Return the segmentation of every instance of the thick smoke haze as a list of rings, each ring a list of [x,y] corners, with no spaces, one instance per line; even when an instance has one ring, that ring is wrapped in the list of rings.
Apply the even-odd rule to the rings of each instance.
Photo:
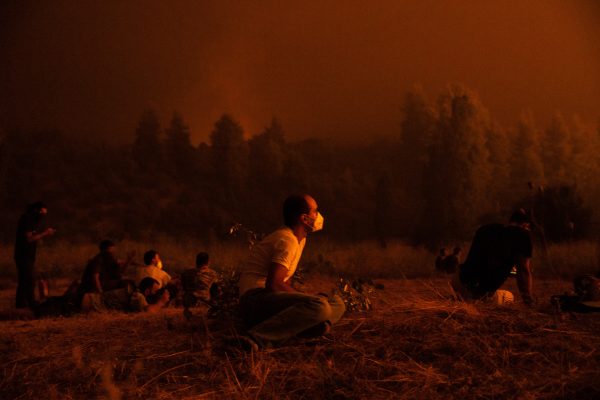
[[[476,90],[494,117],[504,124],[515,124],[522,112],[530,110],[541,121],[549,120],[556,111],[595,123],[600,115],[600,40],[599,8],[590,1],[517,0],[488,2],[470,1],[298,1],[224,1],[212,2],[147,0],[143,1],[55,1],[49,2],[9,1],[0,6],[1,17],[0,68],[0,126],[9,129],[55,128],[71,134],[90,135],[130,142],[141,112],[149,107],[157,110],[164,125],[176,109],[190,126],[193,142],[206,141],[215,121],[226,111],[239,120],[249,136],[258,132],[276,115],[291,138],[314,136],[342,138],[398,132],[404,93],[417,83],[433,97],[448,84],[458,82]]]

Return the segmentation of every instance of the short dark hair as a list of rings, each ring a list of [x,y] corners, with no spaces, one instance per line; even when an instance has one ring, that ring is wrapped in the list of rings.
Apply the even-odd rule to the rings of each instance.
[[[297,223],[299,218],[302,214],[306,214],[310,212],[310,207],[306,199],[305,195],[294,194],[287,197],[283,204],[283,216],[285,225],[291,228]]]
[[[154,258],[158,253],[157,251],[151,249],[151,250],[146,251],[143,256],[144,263],[145,265],[149,265],[153,262],[152,261]]]
[[[198,267],[202,266],[207,265],[209,261],[209,257],[208,253],[204,252],[201,252],[197,254],[196,259],[196,266]]]
[[[147,289],[151,289],[155,284],[159,284],[159,282],[155,279],[150,277],[146,277],[141,280],[141,281],[139,285],[139,291],[143,294]]]
[[[515,223],[520,224],[525,223],[529,223],[531,222],[529,214],[524,208],[520,208],[516,210],[515,210],[511,216],[509,220],[510,223]]]
[[[100,242],[99,246],[99,250],[101,251],[105,251],[109,249],[110,247],[114,247],[116,245],[110,240],[104,240]]]

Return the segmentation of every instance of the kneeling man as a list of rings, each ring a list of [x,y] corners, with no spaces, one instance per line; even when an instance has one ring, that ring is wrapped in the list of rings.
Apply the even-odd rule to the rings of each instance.
[[[512,214],[508,225],[500,224],[490,224],[480,227],[477,231],[471,245],[467,258],[460,268],[452,283],[454,290],[465,299],[490,299],[500,304],[511,303],[514,298],[511,292],[499,289],[512,272],[516,272],[517,284],[524,303],[528,305],[532,305],[532,278],[530,261],[532,257],[533,247],[530,235],[530,223],[526,211],[520,208]]]
[[[247,262],[242,268],[240,279],[240,310],[243,317],[251,327],[243,340],[249,339],[252,343],[248,345],[253,348],[280,344],[295,336],[319,336],[328,332],[332,324],[338,322],[345,310],[345,306],[340,296],[308,295],[297,291],[289,283],[296,269],[306,242],[307,235],[322,229],[323,221],[316,202],[310,195],[292,195],[285,200],[283,207],[284,226],[276,230],[254,246]]]

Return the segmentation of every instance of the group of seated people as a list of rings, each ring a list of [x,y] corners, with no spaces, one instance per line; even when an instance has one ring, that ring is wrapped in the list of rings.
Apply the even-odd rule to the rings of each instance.
[[[63,295],[47,299],[39,304],[34,311],[37,316],[62,314],[66,307],[69,311],[94,312],[101,312],[109,310],[117,310],[131,312],[156,312],[174,300],[188,307],[201,303],[211,304],[211,295],[216,293],[217,274],[210,266],[209,255],[205,252],[198,253],[196,257],[196,267],[184,271],[180,277],[174,278],[163,269],[162,261],[158,252],[150,249],[143,254],[143,265],[134,263],[134,254],[130,253],[125,260],[118,260],[115,253],[115,244],[109,240],[103,240],[99,246],[99,253],[87,263],[80,281],[73,282]]]

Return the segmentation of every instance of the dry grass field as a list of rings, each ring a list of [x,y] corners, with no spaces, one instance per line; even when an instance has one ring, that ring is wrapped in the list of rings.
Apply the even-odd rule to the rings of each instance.
[[[425,399],[472,398],[497,399],[597,399],[600,394],[600,315],[556,315],[546,302],[549,295],[569,289],[569,284],[558,281],[537,281],[536,288],[541,303],[533,310],[519,304],[503,307],[480,303],[466,304],[452,300],[445,279],[380,280],[386,287],[375,292],[373,312],[347,314],[328,336],[319,339],[294,341],[283,347],[248,354],[222,340],[236,331],[235,320],[206,320],[198,309],[196,318],[189,322],[184,319],[180,309],[170,308],[157,315],[115,313],[51,319],[0,322],[0,399],[44,399],[133,398],[174,399],[305,399],[388,398]],[[312,276],[307,283],[308,290],[327,290],[334,286],[332,278]],[[8,287],[0,293],[5,305],[14,292]],[[513,280],[507,285],[515,289]]]
[[[597,247],[593,242],[550,248],[551,267],[538,262],[536,269],[535,292],[539,302],[533,310],[518,303],[503,307],[485,303],[466,304],[453,299],[447,280],[433,275],[431,253],[396,243],[381,250],[367,243],[344,247],[318,242],[305,253],[304,262],[307,272],[306,291],[330,291],[335,285],[337,273],[369,275],[385,286],[373,293],[374,310],[347,314],[327,337],[309,340],[295,340],[282,347],[248,354],[223,340],[241,330],[240,324],[231,318],[206,319],[200,308],[191,322],[184,319],[180,308],[169,308],[156,315],[111,313],[38,320],[0,320],[0,399],[214,399],[335,399],[358,398],[381,399],[399,398],[414,399],[600,399],[600,314],[556,314],[549,303],[549,296],[572,288],[567,278],[577,272],[597,268]],[[54,276],[51,294],[59,294],[69,280],[95,251],[94,246],[81,247],[59,244],[41,250],[39,267]],[[150,244],[121,243],[119,251],[159,247],[167,264],[178,270],[193,262],[193,251],[189,244],[174,243]],[[14,280],[10,278],[10,260],[3,251],[1,262],[4,278],[0,284],[0,310],[10,310],[14,294]],[[209,247],[215,264],[230,269],[245,252],[243,246]],[[506,286],[516,294],[515,282],[511,279]],[[326,269],[327,275],[315,272]]]

